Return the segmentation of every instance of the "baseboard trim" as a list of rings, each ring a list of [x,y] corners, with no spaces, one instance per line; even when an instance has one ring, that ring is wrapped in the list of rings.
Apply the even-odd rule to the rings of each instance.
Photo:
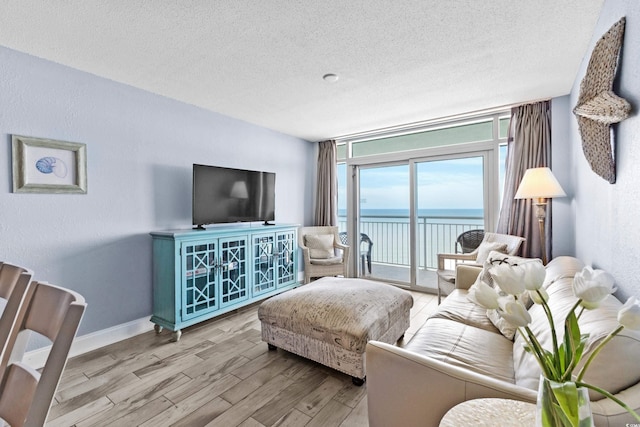
[[[69,353],[69,357],[74,357],[113,343],[153,330],[153,325],[148,316],[143,318],[81,336],[75,338]],[[32,351],[26,352],[23,358],[24,362],[35,369],[39,369],[43,367],[48,356],[51,346],[47,346]]]

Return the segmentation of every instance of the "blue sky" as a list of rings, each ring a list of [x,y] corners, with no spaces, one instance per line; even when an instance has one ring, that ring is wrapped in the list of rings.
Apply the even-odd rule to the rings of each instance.
[[[417,164],[418,196],[418,209],[483,209],[482,166],[482,159],[478,157],[470,158],[425,162]],[[369,168],[361,168],[361,209],[409,209],[409,165],[404,165]],[[338,169],[339,175],[339,209],[346,209],[346,180],[345,173],[346,167],[343,163]]]

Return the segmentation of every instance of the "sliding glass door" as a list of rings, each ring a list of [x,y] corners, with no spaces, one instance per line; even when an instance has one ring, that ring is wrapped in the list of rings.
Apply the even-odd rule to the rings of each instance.
[[[455,243],[461,233],[470,230],[484,230],[485,178],[484,155],[474,155],[467,157],[460,157],[419,161],[414,162],[415,178],[415,204],[416,208],[415,223],[416,258],[415,263],[416,279],[415,283],[420,287],[435,288],[435,271],[437,267],[437,254],[459,252],[463,249]]]
[[[358,248],[354,253],[358,260],[357,268],[359,275],[401,284],[409,284],[411,275],[410,268],[410,174],[409,164],[404,164],[359,168],[359,186],[358,227],[360,234]]]
[[[357,239],[348,236],[352,250],[352,268],[356,276],[379,280],[419,290],[436,290],[437,254],[454,252],[461,250],[456,245],[456,239],[462,232],[473,229],[485,230],[487,199],[487,184],[490,180],[486,165],[489,152],[474,153],[422,158],[387,164],[361,165],[354,168],[352,174],[343,169],[341,174],[354,176],[352,207],[355,213],[352,230]],[[341,224],[341,230],[346,231],[347,219],[340,215],[345,220]]]

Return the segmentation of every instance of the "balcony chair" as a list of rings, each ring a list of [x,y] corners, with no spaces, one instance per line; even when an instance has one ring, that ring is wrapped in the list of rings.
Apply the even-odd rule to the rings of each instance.
[[[334,276],[341,275],[348,278],[348,272],[349,246],[342,244],[338,232],[338,227],[332,226],[318,226],[316,227],[300,227],[298,233],[298,243],[303,252],[304,266],[304,283],[307,284],[314,277]]]
[[[456,253],[469,253],[476,249],[481,243],[483,239],[485,234],[484,230],[478,229],[474,229],[472,230],[468,230],[462,233],[457,237],[456,242]]]
[[[5,351],[0,362],[2,367],[6,367],[4,377],[0,385],[0,418],[13,427],[40,427],[44,425],[50,409],[52,401],[66,363],[70,348],[87,304],[82,296],[70,290],[40,282],[25,280],[23,274],[7,304],[7,311],[12,310],[16,312],[15,317],[3,316],[0,321],[0,342],[5,343]],[[21,335],[30,334],[31,330],[49,339],[52,344],[45,365],[40,372],[13,357],[12,350]]]
[[[360,233],[360,249],[361,267],[361,271],[363,275],[366,273],[365,264],[368,269],[368,272],[370,275],[372,270],[371,265],[371,257],[373,242],[366,233]],[[346,245],[348,242],[347,232],[340,232],[339,235],[341,243]]]
[[[478,260],[478,256],[482,249],[489,248],[498,244],[504,244],[503,248],[506,254],[515,255],[519,250],[522,244],[527,239],[517,236],[486,232],[482,241],[478,247],[469,253],[446,253],[438,254],[438,267],[437,271],[438,283],[438,304],[440,304],[443,295],[448,295],[455,287],[455,269],[457,264],[463,263],[481,266],[483,260]],[[447,260],[453,261],[453,267],[447,266]],[[489,252],[484,250],[481,252],[487,252],[482,254],[485,258]]]

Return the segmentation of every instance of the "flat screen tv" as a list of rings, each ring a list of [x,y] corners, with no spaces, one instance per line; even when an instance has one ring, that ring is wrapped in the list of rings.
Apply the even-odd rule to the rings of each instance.
[[[263,221],[266,225],[275,220],[275,173],[237,169],[205,165],[193,164],[193,224],[197,229],[209,224]]]

